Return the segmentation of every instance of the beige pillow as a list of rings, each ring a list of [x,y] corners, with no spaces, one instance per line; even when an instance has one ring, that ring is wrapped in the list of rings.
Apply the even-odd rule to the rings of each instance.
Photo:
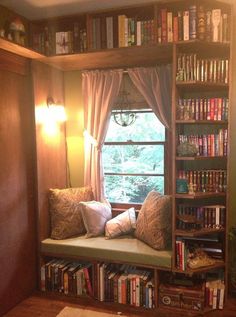
[[[51,238],[56,239],[63,239],[82,234],[86,232],[83,222],[79,204],[77,204],[81,201],[89,201],[93,199],[93,195],[91,187],[82,187],[78,188],[54,189],[49,189],[49,202],[51,221]]]
[[[111,209],[110,205],[103,203],[95,201],[90,201],[88,202],[82,202],[79,204],[81,207],[81,211],[85,227],[87,232],[86,236],[87,238],[92,237],[98,236],[104,234],[106,222],[111,219],[112,216]]]
[[[171,238],[171,196],[166,195],[162,195],[155,191],[151,191],[147,196],[142,206],[137,219],[136,227],[135,236],[155,249],[161,250],[166,248],[170,244]]]
[[[115,217],[107,222],[105,228],[105,237],[109,239],[114,238],[123,234],[127,234],[133,232],[136,227],[136,217],[135,210],[133,207]]]

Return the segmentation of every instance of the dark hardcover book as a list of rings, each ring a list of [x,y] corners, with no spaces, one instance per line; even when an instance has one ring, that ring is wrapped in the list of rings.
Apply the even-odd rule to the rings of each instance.
[[[189,8],[189,36],[190,40],[192,39],[196,39],[197,37],[197,6],[195,5],[191,5]]]
[[[205,13],[204,6],[200,5],[199,5],[197,9],[197,36],[199,40],[204,40],[205,38]]]
[[[106,30],[107,32],[106,27],[106,17],[101,17],[100,20],[100,25],[101,41],[101,49],[106,49],[107,47],[107,35]]]
[[[178,41],[182,41],[183,39],[183,15],[182,11],[178,11],[177,15],[178,19]]]
[[[95,42],[96,42],[95,46],[97,50],[100,50],[101,48],[101,18],[99,17],[95,19]]]
[[[212,12],[213,11],[210,10],[206,11],[205,18],[205,38],[207,42],[212,41]]]
[[[161,9],[161,35],[162,43],[166,43],[167,41],[167,10],[168,9],[165,8]]]
[[[78,22],[74,22],[73,38],[73,48],[75,53],[76,53],[80,51],[80,33],[79,24]]]

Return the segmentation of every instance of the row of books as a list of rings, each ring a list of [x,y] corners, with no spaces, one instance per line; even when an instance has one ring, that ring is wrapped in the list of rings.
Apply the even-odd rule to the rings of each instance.
[[[134,266],[103,263],[90,263],[72,262],[60,259],[52,259],[41,266],[41,291],[51,291],[73,296],[78,296],[85,295],[94,297],[101,301],[108,301],[132,305],[137,307],[142,306],[148,308],[154,308],[155,304],[153,272],[149,270],[139,269]]]
[[[228,130],[226,129],[219,129],[218,134],[212,134],[192,135],[188,135],[180,134],[178,137],[179,144],[184,143],[194,144],[197,150],[197,155],[200,156],[210,157],[219,156],[227,156],[228,144]]]
[[[91,18],[89,21],[90,39],[91,39],[90,46],[93,49],[98,49],[111,48],[115,47],[116,35],[113,33],[118,29],[118,47],[125,47],[135,45],[142,45],[160,43],[164,43],[176,41],[185,41],[198,38],[202,40],[217,42],[225,42],[229,40],[229,28],[228,13],[221,13],[221,9],[206,10],[201,6],[192,5],[187,10],[175,12],[170,11],[165,8],[160,9],[158,13],[157,24],[152,18],[145,20],[141,20],[136,17],[129,17],[124,14],[116,16],[112,16],[104,17],[105,16]]]
[[[188,230],[192,231],[204,229],[220,229],[225,228],[225,206],[220,205],[198,206],[194,206],[178,205],[177,216],[177,229],[182,230]]]
[[[212,169],[214,170],[179,170],[178,173],[177,178],[186,180],[188,185],[188,192],[190,193],[201,192],[216,192],[214,193],[226,192],[227,186],[227,171],[225,170],[216,170]]]
[[[79,23],[75,22],[72,30],[60,32],[57,32],[53,29],[49,29],[49,27],[45,27],[41,32],[35,32],[33,35],[33,49],[41,53],[46,55],[65,54],[69,54],[83,52],[87,51],[87,32],[85,28],[80,28]]]
[[[92,283],[92,267],[90,263],[70,262],[65,260],[57,259],[53,259],[41,266],[41,291],[51,291],[63,293],[67,295],[71,295],[75,296],[86,295],[93,296]]]
[[[190,40],[197,39],[215,42],[225,42],[229,41],[229,18],[227,13],[223,13],[220,9],[211,9],[213,10],[206,9],[202,6],[191,5],[190,7],[185,10],[176,12],[170,11],[164,8],[159,11],[157,24],[158,24],[157,38],[159,43],[171,42],[175,41],[186,41]]]
[[[155,29],[154,20],[150,19],[151,20],[138,21],[137,22],[135,18],[128,18],[124,15],[119,15],[118,18],[118,46],[120,47],[124,47],[136,45],[140,46],[141,45],[151,45],[156,43],[156,34]]]
[[[184,271],[188,269],[188,262],[196,250],[200,250],[204,252],[212,259],[219,260],[223,260],[223,246],[221,242],[216,238],[211,239],[211,237],[206,239],[204,238],[189,238],[191,237],[186,238],[178,237],[176,240],[175,246],[176,250],[176,257],[175,261],[176,265],[176,268],[182,271]]]
[[[220,97],[218,98],[190,98],[186,99],[180,98],[178,99],[177,110],[177,119],[182,120],[203,120],[222,121],[220,120],[227,121],[228,119],[228,113],[229,99]]]
[[[223,309],[224,307],[225,287],[225,285],[223,281],[221,280],[208,280],[210,281],[206,281],[205,292],[205,300],[206,306],[211,308],[214,309]]]
[[[219,83],[228,84],[229,80],[229,59],[210,58],[212,59],[202,59],[197,57],[197,54],[179,54],[177,58],[177,66],[176,81],[197,81],[204,82]]]
[[[129,304],[137,307],[142,306],[148,308],[155,308],[154,293],[154,285],[153,276],[151,271],[144,270],[128,265],[122,265],[103,263],[97,263],[94,267],[94,287],[95,297],[102,301],[108,301],[115,302],[123,304]]]

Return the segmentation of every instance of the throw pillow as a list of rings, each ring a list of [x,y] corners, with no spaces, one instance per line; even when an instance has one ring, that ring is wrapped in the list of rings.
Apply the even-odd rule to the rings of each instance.
[[[81,207],[81,211],[85,227],[87,232],[86,236],[88,237],[86,238],[98,236],[104,234],[105,226],[106,222],[111,219],[112,215],[111,211],[111,207],[108,204],[95,201],[90,201],[88,202],[82,202],[79,204]]]
[[[77,204],[81,201],[89,201],[93,199],[93,195],[91,187],[82,187],[78,188],[54,189],[49,189],[49,202],[51,221],[51,239],[63,239],[82,234],[86,232],[83,222],[79,204]]]
[[[109,239],[114,238],[123,234],[127,234],[133,232],[136,227],[136,217],[135,210],[133,207],[115,217],[107,222],[105,228],[105,237]]]
[[[162,195],[155,191],[151,191],[147,196],[142,206],[137,219],[136,227],[135,236],[155,249],[159,250],[164,249],[169,245],[171,238],[171,197],[167,195]]]

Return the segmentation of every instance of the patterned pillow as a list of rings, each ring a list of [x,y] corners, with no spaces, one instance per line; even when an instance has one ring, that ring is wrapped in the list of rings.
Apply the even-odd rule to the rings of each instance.
[[[105,235],[107,239],[109,239],[114,238],[123,234],[127,234],[133,232],[136,227],[136,217],[135,210],[133,207],[115,217],[107,222],[105,228]]]
[[[155,191],[151,191],[147,196],[142,206],[137,219],[136,227],[135,236],[155,249],[159,250],[164,249],[170,244],[171,236],[171,197],[167,195],[162,195]]]
[[[81,201],[89,201],[93,199],[93,195],[91,187],[82,187],[78,188],[54,189],[49,189],[49,201],[51,220],[51,239],[63,239],[82,234],[86,232],[83,221],[79,204],[77,204]]]
[[[111,209],[110,205],[103,203],[95,201],[90,201],[88,202],[82,202],[79,204],[81,207],[81,211],[85,227],[87,232],[86,236],[87,238],[94,237],[104,234],[105,226],[106,222],[111,219],[112,216]]]

